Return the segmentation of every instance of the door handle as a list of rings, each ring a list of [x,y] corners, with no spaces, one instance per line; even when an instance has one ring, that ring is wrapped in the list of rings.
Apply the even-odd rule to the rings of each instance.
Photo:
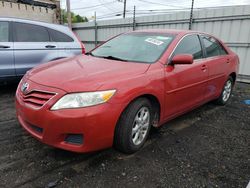
[[[202,65],[201,68],[201,70],[205,72],[207,70],[207,66],[206,65]]]
[[[0,45],[0,48],[6,49],[11,47],[10,46]]]
[[[229,64],[230,63],[230,59],[227,59],[226,63]]]
[[[56,46],[52,45],[47,45],[44,47],[49,48],[56,48]]]

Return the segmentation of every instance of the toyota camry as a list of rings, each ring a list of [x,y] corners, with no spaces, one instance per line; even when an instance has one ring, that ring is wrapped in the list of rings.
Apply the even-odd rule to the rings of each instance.
[[[27,72],[19,84],[16,94],[16,108],[18,120],[24,129],[37,139],[48,145],[76,152],[89,152],[99,150],[113,146],[124,153],[132,153],[138,151],[144,144],[149,134],[151,127],[159,127],[168,121],[209,101],[214,101],[222,106],[228,102],[236,79],[239,65],[239,57],[233,52],[220,40],[209,34],[195,31],[175,30],[158,30],[150,30],[129,32],[114,37],[85,55],[81,55],[40,65]]]

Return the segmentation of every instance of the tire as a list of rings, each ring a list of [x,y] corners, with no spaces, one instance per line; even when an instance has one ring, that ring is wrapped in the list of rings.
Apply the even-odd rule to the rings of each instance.
[[[219,97],[215,102],[217,103],[215,104],[221,105],[225,105],[229,100],[231,96],[233,88],[234,82],[233,77],[232,79],[231,75],[225,83],[222,89],[222,91]]]
[[[152,123],[153,111],[152,106],[149,100],[145,98],[140,98],[130,104],[124,111],[121,116],[119,120],[115,130],[114,141],[114,147],[118,150],[124,153],[130,154],[135,152],[142,148],[149,134]]]

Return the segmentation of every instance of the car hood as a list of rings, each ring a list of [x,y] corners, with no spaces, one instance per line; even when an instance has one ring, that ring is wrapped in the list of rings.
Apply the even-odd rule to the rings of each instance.
[[[27,77],[30,80],[39,84],[57,88],[62,89],[68,92],[87,91],[91,91],[96,90],[106,83],[114,82],[120,79],[123,80],[146,72],[150,65],[150,64],[143,63],[125,62],[121,61],[104,59],[91,56],[81,55],[72,58],[68,58],[60,60],[54,61],[40,65],[28,72]]]

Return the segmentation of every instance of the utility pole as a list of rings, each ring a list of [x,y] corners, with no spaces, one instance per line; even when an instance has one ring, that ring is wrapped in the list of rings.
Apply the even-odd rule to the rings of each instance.
[[[123,18],[125,18],[126,12],[126,0],[124,0],[124,7],[123,14]]]
[[[71,30],[72,28],[71,15],[70,4],[70,0],[66,0],[67,12],[67,14],[68,26]]]
[[[193,13],[194,1],[194,0],[192,0],[192,2],[190,14],[189,26],[189,30],[193,29],[192,28],[193,17]]]

